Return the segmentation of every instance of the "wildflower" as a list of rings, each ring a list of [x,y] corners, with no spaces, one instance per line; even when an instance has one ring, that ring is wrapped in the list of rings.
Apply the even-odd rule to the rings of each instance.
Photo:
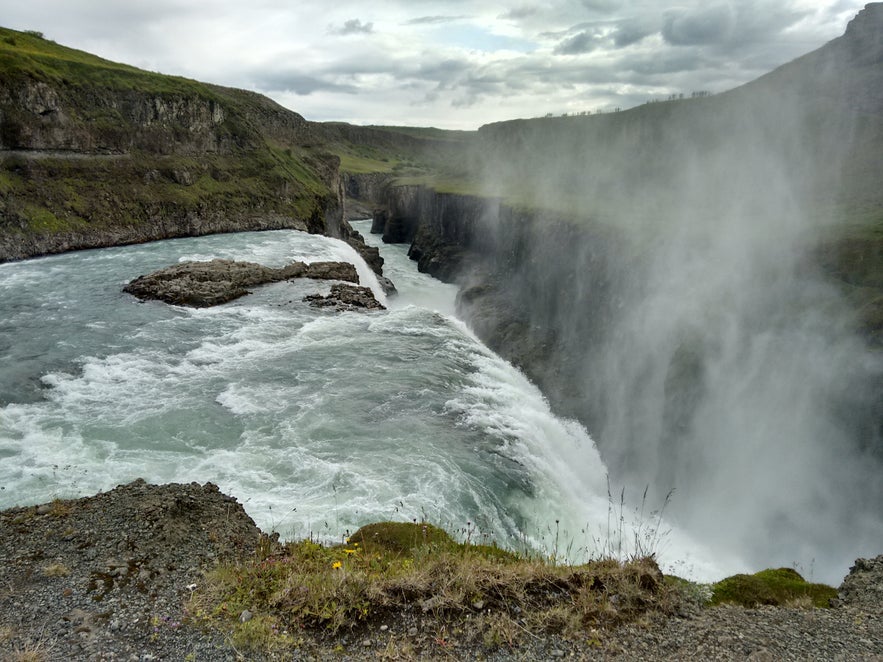
[[[332,568],[334,569],[338,569],[342,567],[342,562],[340,561],[336,561],[332,563]]]
[[[349,554],[354,554],[358,551],[354,549],[345,549],[343,550],[346,554],[351,555]]]

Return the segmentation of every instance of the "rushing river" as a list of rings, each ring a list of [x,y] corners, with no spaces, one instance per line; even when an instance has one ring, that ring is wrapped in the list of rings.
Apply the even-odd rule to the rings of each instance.
[[[356,263],[363,281],[383,297],[368,267],[349,246],[333,239],[291,231],[208,236],[73,253],[0,266],[0,508],[93,493],[141,477],[151,482],[211,481],[238,498],[263,530],[276,530],[288,539],[312,535],[332,541],[370,521],[427,519],[463,536],[580,560],[608,551],[633,552],[635,539],[684,573],[706,578],[737,567],[738,561],[709,562],[697,544],[670,530],[637,495],[628,495],[624,507],[590,437],[580,424],[554,417],[540,392],[517,370],[482,345],[454,315],[455,288],[418,273],[401,246],[382,246],[386,275],[396,283],[400,294],[389,298],[387,312],[335,313],[316,309],[301,301],[306,294],[329,291],[329,283],[307,280],[270,284],[226,306],[197,310],[137,301],[120,290],[132,278],[178,261],[229,258],[280,266],[293,260],[344,260]],[[355,224],[368,236],[365,222]]]

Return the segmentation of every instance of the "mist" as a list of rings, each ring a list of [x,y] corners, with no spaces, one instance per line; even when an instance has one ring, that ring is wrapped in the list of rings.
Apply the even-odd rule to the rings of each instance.
[[[851,50],[842,39],[755,83],[715,97],[653,104],[611,115],[501,123],[481,129],[484,190],[539,209],[520,255],[481,266],[475,279],[493,280],[501,300],[521,317],[522,337],[495,339],[543,388],[558,411],[583,421],[597,444],[613,481],[639,496],[646,486],[657,505],[674,489],[666,514],[669,521],[727,557],[736,554],[748,568],[792,566],[818,581],[838,583],[856,556],[878,554],[883,543],[883,440],[881,434],[883,355],[865,334],[851,290],[824,269],[818,255],[851,223],[849,212],[866,187],[854,167],[864,148],[868,108],[857,108],[850,85],[861,86]],[[507,243],[517,213],[497,214],[492,232],[498,253]],[[472,310],[473,320],[490,313]]]

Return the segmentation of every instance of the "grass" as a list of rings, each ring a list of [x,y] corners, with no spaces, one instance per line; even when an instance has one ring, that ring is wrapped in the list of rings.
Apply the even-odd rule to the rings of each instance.
[[[67,566],[61,563],[52,563],[42,568],[42,575],[49,578],[55,578],[66,577],[70,575],[71,571]]]
[[[342,172],[354,174],[385,173],[392,172],[398,161],[380,158],[375,158],[349,153],[340,149],[335,151],[341,160],[340,168]]]
[[[580,639],[589,628],[605,628],[633,620],[650,611],[672,612],[681,590],[665,581],[652,556],[625,561],[601,560],[579,565],[557,565],[546,559],[517,555],[494,546],[457,543],[444,531],[428,524],[384,522],[363,527],[340,546],[323,546],[311,540],[282,544],[265,537],[252,560],[221,565],[208,573],[200,588],[192,596],[188,609],[193,617],[228,632],[235,646],[271,650],[288,647],[302,630],[332,634],[360,629],[383,621],[392,614],[407,612],[435,622],[440,629],[467,618],[473,635],[486,646],[514,645],[524,637],[549,632]]]
[[[42,635],[37,640],[29,639],[23,641],[8,649],[8,657],[4,658],[12,662],[44,662],[53,658],[55,644],[54,640],[50,640]],[[0,646],[12,641],[16,638],[16,632],[13,628],[6,626],[0,626]]]
[[[713,585],[712,605],[725,604],[735,604],[747,607],[755,607],[761,605],[790,606],[810,606],[825,608],[830,606],[830,600],[837,597],[837,591],[830,586],[808,582],[795,570],[788,568],[762,570],[752,575],[738,574],[727,578]]]
[[[262,536],[252,558],[218,565],[207,573],[187,605],[188,619],[222,631],[236,649],[285,654],[309,637],[345,652],[342,641],[372,636],[383,625],[390,625],[388,648],[401,654],[401,645],[420,646],[412,637],[399,643],[395,623],[420,623],[422,632],[436,632],[429,639],[442,650],[454,642],[481,646],[488,650],[516,647],[527,638],[555,634],[566,640],[601,645],[611,628],[624,624],[650,622],[654,614],[671,615],[682,610],[733,604],[748,607],[767,605],[807,609],[828,607],[837,590],[825,585],[806,582],[794,569],[768,569],[752,575],[735,575],[710,586],[662,574],[652,555],[596,559],[578,564],[561,562],[557,555],[516,553],[491,545],[455,541],[443,528],[415,522],[380,522],[364,526],[339,545],[323,545],[311,539],[280,544],[277,536]],[[612,544],[603,553],[615,553]]]
[[[0,160],[0,186],[3,190],[6,221],[8,230],[38,235],[135,225],[145,222],[157,214],[182,217],[188,214],[202,214],[217,209],[229,215],[262,207],[264,211],[306,219],[321,209],[328,192],[305,155],[268,148],[243,155],[212,154],[199,158],[187,156],[140,154],[112,159],[98,157],[81,159],[8,157]],[[191,184],[180,183],[185,172]]]
[[[46,82],[80,85],[94,85],[117,90],[138,90],[142,92],[169,94],[191,94],[195,92],[210,98],[218,96],[207,86],[182,77],[171,76],[145,71],[129,65],[109,61],[86,52],[63,46],[32,32],[20,32],[0,27],[0,74],[7,78],[16,78],[24,75]]]

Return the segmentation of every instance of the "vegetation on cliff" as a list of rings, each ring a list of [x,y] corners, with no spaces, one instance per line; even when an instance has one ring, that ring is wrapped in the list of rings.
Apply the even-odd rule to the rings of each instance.
[[[208,573],[202,588],[194,593],[189,609],[199,618],[230,631],[235,645],[269,649],[293,645],[303,629],[317,629],[334,635],[341,631],[358,632],[403,613],[435,622],[439,640],[450,630],[451,636],[466,637],[489,649],[515,645],[524,638],[552,632],[578,640],[590,632],[632,621],[651,611],[672,614],[680,607],[685,591],[682,584],[666,581],[651,557],[620,562],[609,558],[578,566],[558,565],[554,557],[520,556],[491,545],[455,542],[447,533],[427,523],[383,522],[362,527],[339,545],[323,546],[311,540],[282,544],[264,536],[253,559],[238,563],[223,564]]]
[[[72,248],[238,229],[291,226],[316,232],[325,231],[325,212],[339,204],[336,181],[338,160],[318,145],[307,121],[259,95],[140,70],[55,44],[35,34],[0,29],[0,258],[12,258]]]
[[[209,571],[187,607],[195,619],[228,632],[235,647],[271,651],[295,647],[307,631],[316,631],[331,641],[345,632],[363,638],[385,623],[400,619],[432,622],[437,644],[443,648],[448,639],[463,639],[483,650],[509,649],[553,633],[564,641],[600,644],[615,627],[653,617],[666,617],[720,604],[748,606],[769,605],[805,609],[830,607],[838,592],[827,585],[808,583],[793,569],[766,570],[753,575],[735,575],[710,586],[662,575],[652,556],[625,559],[601,558],[578,565],[562,564],[554,555],[518,554],[490,545],[454,541],[446,532],[428,523],[384,522],[364,526],[338,545],[321,545],[311,539],[282,544],[273,537],[263,536],[253,558],[220,565]]]

